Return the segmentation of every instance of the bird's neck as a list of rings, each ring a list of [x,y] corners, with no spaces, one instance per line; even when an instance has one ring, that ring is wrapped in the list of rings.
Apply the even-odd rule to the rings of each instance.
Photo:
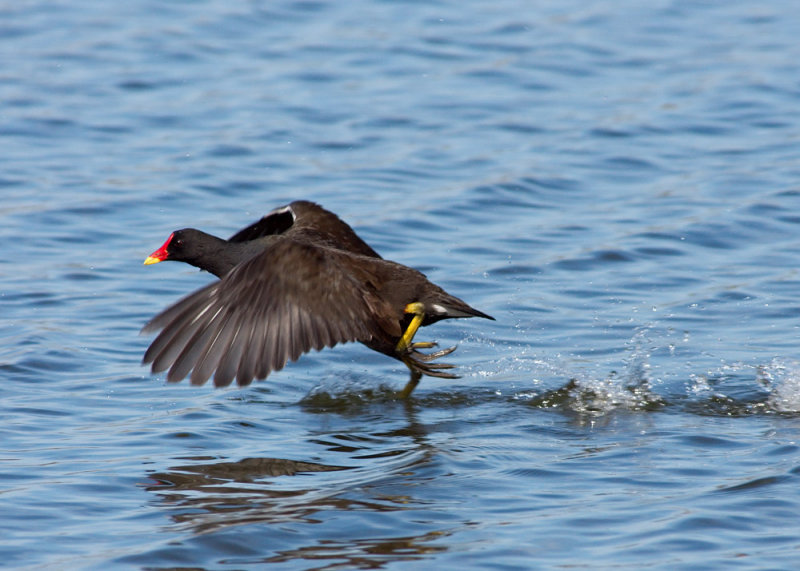
[[[206,235],[204,247],[197,255],[190,259],[184,260],[188,263],[205,271],[211,273],[220,278],[224,276],[237,265],[250,257],[250,253],[247,247],[248,243],[233,243],[223,239],[210,235]]]

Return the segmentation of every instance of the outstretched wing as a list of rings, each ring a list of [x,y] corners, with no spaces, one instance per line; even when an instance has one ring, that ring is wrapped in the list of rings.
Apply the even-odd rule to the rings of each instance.
[[[227,386],[236,378],[239,385],[248,385],[254,378],[263,379],[272,371],[281,369],[289,359],[295,360],[304,352],[350,341],[368,341],[387,327],[386,320],[374,317],[387,315],[387,308],[368,286],[343,270],[342,264],[350,254],[286,239],[236,267],[220,280],[192,293],[155,317],[142,329],[143,333],[161,330],[146,352],[142,362],[152,364],[153,373],[170,369],[166,379],[171,382],[181,381],[191,370],[191,384],[202,385],[213,375],[216,386]]]

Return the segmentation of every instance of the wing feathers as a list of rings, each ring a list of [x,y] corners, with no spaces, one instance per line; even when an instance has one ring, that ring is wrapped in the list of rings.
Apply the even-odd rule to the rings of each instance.
[[[241,324],[230,325],[233,329],[233,333],[228,345],[227,349],[220,358],[218,364],[214,377],[214,384],[218,387],[229,386],[236,375],[243,348],[243,343],[238,340],[241,334]]]
[[[191,384],[204,384],[213,374],[215,385],[229,385],[235,377],[239,385],[247,385],[255,378],[265,378],[270,372],[282,369],[289,359],[295,360],[308,351],[355,340],[368,341],[380,332],[380,326],[373,313],[376,302],[360,283],[342,270],[341,259],[346,253],[287,239],[237,266],[219,281],[203,288],[181,300],[158,315],[143,328],[143,332],[161,330],[145,354],[144,363],[151,363],[154,373],[169,369],[167,380],[175,383],[191,373]]]

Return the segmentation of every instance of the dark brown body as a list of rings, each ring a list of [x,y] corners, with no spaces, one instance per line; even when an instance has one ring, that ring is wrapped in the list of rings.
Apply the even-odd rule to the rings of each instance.
[[[417,270],[383,259],[334,214],[309,201],[297,201],[275,211],[226,240],[191,229],[177,231],[145,263],[166,260],[181,260],[216,274],[220,280],[193,293],[155,317],[143,330],[162,330],[143,357],[146,363],[152,362],[154,372],[170,369],[168,380],[176,382],[192,371],[191,382],[202,385],[213,373],[217,385],[228,385],[235,376],[241,386],[282,368],[289,359],[295,360],[304,352],[349,341],[359,341],[374,350],[413,365],[408,358],[409,351],[398,351],[398,344],[413,317],[408,311],[409,304],[421,303],[424,307],[423,327],[445,318],[478,316],[493,319],[439,288]]]

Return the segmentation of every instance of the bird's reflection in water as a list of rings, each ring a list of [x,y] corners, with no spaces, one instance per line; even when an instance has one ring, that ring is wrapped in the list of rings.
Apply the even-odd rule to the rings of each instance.
[[[415,561],[450,548],[440,540],[472,522],[448,523],[443,527],[433,521],[424,522],[430,515],[430,501],[416,499],[412,494],[418,484],[429,482],[431,466],[436,464],[439,453],[429,439],[426,425],[418,421],[415,406],[406,402],[352,402],[352,398],[317,397],[301,404],[305,414],[330,415],[338,420],[356,417],[359,421],[356,425],[309,432],[307,442],[344,458],[340,465],[275,458],[248,458],[237,461],[220,461],[212,457],[188,457],[166,471],[150,473],[147,490],[158,495],[174,524],[171,530],[192,533],[200,543],[206,536],[213,545],[213,537],[237,527],[236,537],[254,532],[260,537],[284,537],[285,529],[291,529],[296,542],[263,542],[264,551],[247,560],[259,563],[277,563],[298,560],[319,564],[323,568],[345,565],[358,568],[375,568],[392,561]],[[379,431],[363,431],[363,419],[374,415]],[[401,524],[414,514],[421,516],[412,527]],[[352,520],[341,518],[344,512],[354,513]],[[353,525],[352,534],[345,531],[347,525]],[[386,533],[388,526],[399,533]]]
[[[166,472],[149,474],[153,483],[146,489],[160,495],[178,529],[184,529],[201,538],[210,536],[235,526],[252,526],[293,523],[297,525],[323,523],[324,513],[333,511],[386,513],[413,510],[418,507],[411,497],[381,494],[373,497],[363,493],[361,500],[353,496],[351,474],[358,482],[361,469],[276,458],[248,458],[237,462],[201,463],[175,467]],[[406,528],[405,533],[394,536],[383,531],[372,537],[363,530],[344,540],[337,531],[333,536],[314,534],[305,543],[276,549],[266,541],[262,554],[247,556],[250,563],[263,564],[302,561],[316,569],[349,568],[374,569],[395,561],[417,561],[426,559],[432,554],[446,551],[451,547],[439,541],[453,533],[453,529],[430,529],[411,536]],[[296,486],[291,489],[277,484],[274,478],[315,474],[343,472],[340,483],[326,481],[323,489]],[[186,460],[200,461],[209,459],[199,457]],[[309,485],[320,485],[314,478]],[[466,521],[467,528],[475,525]],[[171,549],[180,550],[181,546],[177,545]]]
[[[333,507],[342,508],[342,501],[322,492],[318,489],[298,486],[287,488],[279,485],[271,486],[268,479],[277,477],[351,470],[347,467],[277,458],[247,458],[240,461],[190,464],[172,467],[167,472],[153,473],[148,476],[154,482],[145,488],[160,495],[167,505],[180,509],[172,514],[173,520],[197,533],[209,532],[223,527],[261,521],[270,522],[293,520],[306,520],[319,510]],[[186,459],[201,461],[209,458],[198,457]]]
[[[414,420],[414,414],[407,410],[403,414],[405,421],[391,429],[374,433],[338,431],[313,435],[308,441],[331,452],[346,454],[347,463],[369,461],[367,465],[347,466],[278,458],[247,458],[236,461],[220,461],[216,457],[202,456],[184,458],[185,464],[172,467],[167,471],[147,474],[151,481],[145,488],[159,495],[170,508],[173,521],[199,534],[229,526],[256,522],[309,521],[316,512],[323,510],[368,510],[383,512],[408,509],[408,498],[393,498],[384,494],[377,497],[348,493],[362,485],[369,487],[376,478],[381,479],[393,473],[406,474],[427,462],[433,452],[427,442],[425,429]],[[337,472],[347,472],[338,477]]]

